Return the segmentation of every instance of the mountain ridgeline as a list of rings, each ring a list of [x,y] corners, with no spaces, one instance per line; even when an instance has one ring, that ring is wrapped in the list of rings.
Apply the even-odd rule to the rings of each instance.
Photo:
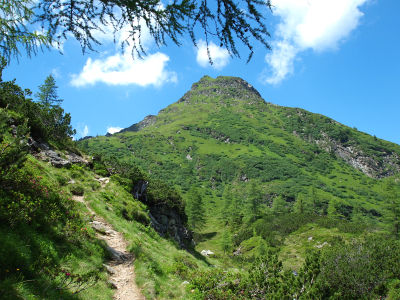
[[[160,111],[157,116],[148,116],[142,121],[110,137],[100,137],[82,141],[81,145],[90,152],[97,153],[139,166],[154,177],[170,183],[185,194],[193,184],[201,188],[206,198],[213,202],[222,198],[225,189],[233,190],[249,181],[256,181],[263,193],[261,204],[272,207],[274,199],[281,195],[285,201],[290,211],[299,195],[318,197],[314,207],[319,214],[327,214],[329,210],[349,220],[354,217],[377,217],[383,214],[384,207],[380,204],[384,197],[382,185],[378,179],[398,174],[400,169],[400,146],[350,128],[322,115],[314,114],[298,108],[281,107],[264,101],[256,90],[243,79],[232,77],[219,77],[215,79],[205,76],[198,82],[177,102]]]

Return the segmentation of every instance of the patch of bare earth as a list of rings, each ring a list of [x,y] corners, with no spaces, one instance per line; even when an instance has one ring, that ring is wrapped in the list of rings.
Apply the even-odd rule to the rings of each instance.
[[[145,299],[135,281],[135,276],[133,263],[134,259],[133,255],[127,251],[128,243],[120,232],[115,231],[109,223],[95,213],[84,200],[84,196],[73,196],[73,200],[84,203],[89,211],[94,216],[91,226],[97,231],[97,237],[105,241],[108,247],[108,250],[111,256],[111,260],[106,264],[104,266],[110,275],[109,283],[116,291],[112,299],[121,300],[130,300]],[[109,178],[99,178],[98,180],[103,188],[109,182]]]

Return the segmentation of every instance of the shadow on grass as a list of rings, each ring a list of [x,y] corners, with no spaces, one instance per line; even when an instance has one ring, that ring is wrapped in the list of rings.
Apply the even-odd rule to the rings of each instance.
[[[198,242],[203,242],[207,240],[211,239],[217,235],[217,232],[209,232],[207,233],[195,233],[194,237],[197,242],[200,243]]]
[[[86,255],[89,262],[92,251],[96,250],[101,252],[101,248],[105,249],[105,245],[101,242],[96,240],[80,241],[77,240],[72,242],[65,236],[50,226],[42,227],[22,225],[14,227],[12,231],[8,227],[0,226],[0,243],[2,246],[0,250],[0,299],[25,299],[33,296],[42,299],[78,299],[79,297],[63,285],[57,284],[56,277],[69,276],[64,274],[65,272],[61,270],[66,261],[69,256],[83,259]],[[107,252],[103,249],[103,253],[96,252],[98,256],[102,256],[104,261]],[[99,266],[92,266],[97,269]]]

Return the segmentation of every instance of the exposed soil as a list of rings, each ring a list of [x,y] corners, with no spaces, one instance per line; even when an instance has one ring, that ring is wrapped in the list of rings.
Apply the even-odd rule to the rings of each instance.
[[[103,240],[107,243],[109,251],[111,255],[111,260],[104,265],[110,275],[109,284],[116,289],[113,299],[122,300],[128,300],[145,299],[135,281],[135,276],[133,263],[134,259],[133,255],[127,251],[128,244],[121,233],[114,230],[111,225],[92,210],[85,201],[83,196],[73,196],[73,200],[84,203],[89,211],[94,217],[91,226],[97,231],[97,237]],[[103,188],[109,181],[109,178],[99,178],[98,180]]]

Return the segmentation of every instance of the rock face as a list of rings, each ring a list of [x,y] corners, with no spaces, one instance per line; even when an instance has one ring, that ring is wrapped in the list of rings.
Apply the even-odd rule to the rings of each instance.
[[[142,180],[137,183],[132,192],[132,193],[135,198],[148,205],[150,211],[149,216],[153,227],[160,235],[165,236],[169,236],[173,238],[182,248],[187,249],[192,243],[192,233],[186,228],[184,219],[176,208],[171,208],[165,204],[153,205],[147,201],[147,197],[146,190],[149,182]]]
[[[156,207],[151,207],[149,215],[150,217],[152,226],[163,236],[170,236],[183,248],[187,248],[190,243],[191,243],[192,237],[190,232],[183,224],[182,218],[176,210],[171,209],[164,206],[160,206]]]
[[[320,148],[329,153],[333,154],[354,168],[373,178],[382,178],[390,176],[400,172],[400,152],[397,145],[391,143],[368,135],[359,131],[355,128],[351,128],[325,116],[314,114],[298,108],[285,108],[284,116],[288,121],[285,126],[294,135],[303,139],[304,141],[317,144]]]
[[[50,162],[54,167],[60,168],[65,167],[69,167],[73,164],[77,164],[88,165],[89,161],[80,156],[75,153],[71,152],[67,152],[66,154],[62,154],[52,149],[48,144],[36,141],[31,138],[28,141],[28,146],[30,147],[31,151],[34,155],[36,157],[41,160]]]
[[[335,153],[335,155],[343,159],[346,163],[359,170],[368,176],[374,178],[382,178],[393,175],[400,172],[400,158],[398,154],[394,153],[385,152],[379,159],[376,157],[366,155],[362,150],[355,146],[349,146],[331,138],[326,134],[322,132],[322,138],[314,141],[319,146],[326,151]]]

